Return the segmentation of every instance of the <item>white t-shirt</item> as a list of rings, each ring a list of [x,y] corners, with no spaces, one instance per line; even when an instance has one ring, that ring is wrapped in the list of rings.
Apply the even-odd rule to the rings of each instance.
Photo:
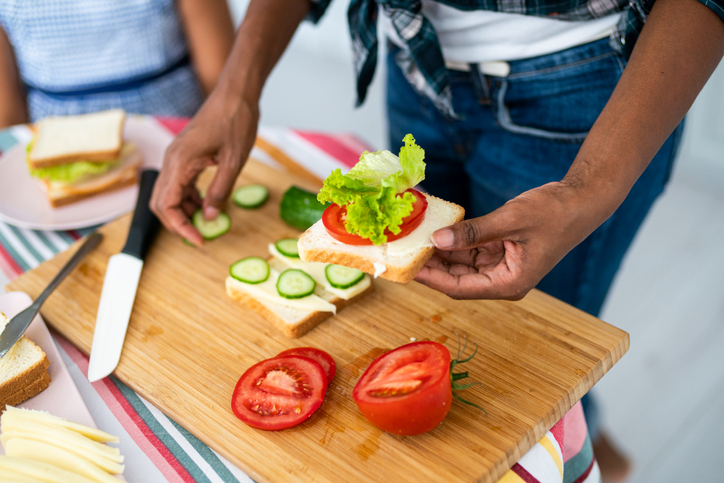
[[[602,18],[588,21],[564,21],[548,18],[480,10],[466,12],[439,3],[432,0],[422,0],[422,12],[435,28],[446,61],[470,63],[493,61],[509,61],[549,54],[609,36],[621,17],[619,12]],[[404,46],[392,25],[391,20],[381,11],[383,30],[396,45]]]

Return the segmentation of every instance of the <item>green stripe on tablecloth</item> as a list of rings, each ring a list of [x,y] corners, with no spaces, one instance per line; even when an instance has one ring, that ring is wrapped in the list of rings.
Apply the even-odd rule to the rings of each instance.
[[[18,143],[18,141],[8,130],[0,131],[0,151],[4,152],[8,150]]]
[[[24,259],[15,249],[8,239],[7,239],[0,230],[0,243],[5,249],[22,270],[22,272],[28,271],[31,267]],[[6,224],[5,226],[9,227],[11,226]]]
[[[45,261],[45,257],[41,255],[29,241],[23,235],[18,228],[12,225],[7,225],[9,228],[23,245],[38,262],[39,263]]]
[[[587,435],[583,446],[578,453],[565,463],[564,468],[564,483],[571,483],[580,478],[590,465],[593,459],[593,453],[591,440],[589,435]]]
[[[235,477],[208,446],[175,422],[169,418],[169,420],[174,426],[185,438],[200,455],[222,479],[225,482],[234,482],[238,481]]]
[[[196,482],[210,482],[207,476],[169,433],[165,429],[161,424],[151,413],[136,393],[123,383],[113,376],[110,378],[136,412],[155,435],[173,455]]]
[[[55,254],[59,253],[60,252],[60,248],[58,247],[52,242],[48,238],[43,231],[37,230],[35,230],[35,233],[38,237],[43,243],[46,246]]]

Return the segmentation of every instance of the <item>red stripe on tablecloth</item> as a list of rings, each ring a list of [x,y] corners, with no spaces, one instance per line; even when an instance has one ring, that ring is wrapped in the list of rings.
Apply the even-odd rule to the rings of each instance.
[[[165,117],[157,117],[156,120],[173,134],[175,135],[181,132],[185,128],[189,121],[189,118]]]
[[[595,463],[595,457],[593,457],[591,462],[588,467],[581,476],[574,481],[574,483],[582,483],[587,479],[591,472]]]
[[[92,386],[124,429],[169,482],[180,483],[188,482],[193,483],[194,480],[162,442],[158,439],[109,378],[104,378],[103,380],[93,383]],[[62,336],[54,332],[55,339],[77,366],[82,373],[87,376],[88,364],[89,359],[74,346]]]
[[[347,143],[327,134],[301,131],[294,131],[297,135],[301,137],[349,167],[354,166],[359,159],[361,152],[350,147]]]
[[[70,237],[74,239],[72,240],[77,240],[81,238],[82,237],[80,233],[74,230],[68,230],[67,232]]]
[[[22,270],[18,264],[14,260],[2,245],[0,245],[0,269],[5,275],[9,280],[12,280],[21,274]]]
[[[517,462],[511,469],[514,473],[520,477],[524,482],[529,483],[540,483],[538,479],[533,476],[519,464]]]

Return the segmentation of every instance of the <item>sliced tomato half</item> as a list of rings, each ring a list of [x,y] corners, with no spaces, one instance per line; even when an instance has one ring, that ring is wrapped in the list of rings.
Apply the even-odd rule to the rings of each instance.
[[[286,350],[281,352],[278,356],[289,355],[295,355],[309,358],[319,363],[325,372],[327,377],[327,384],[330,384],[336,373],[336,365],[331,355],[322,350],[311,347],[300,347]]]
[[[374,360],[357,383],[353,391],[353,398],[363,415],[378,428],[388,432],[400,435],[414,435],[424,433],[434,428],[444,420],[451,406],[452,396],[450,373],[450,352],[441,344],[430,341],[422,341],[405,345],[386,353]]]
[[[322,403],[326,392],[327,384],[326,374],[319,363],[307,357],[285,355],[261,361],[248,369],[239,379],[232,395],[232,410],[240,420],[253,427],[265,430],[280,430],[296,426],[307,420]]]
[[[355,245],[372,245],[371,240],[362,237],[358,235],[349,233],[345,226],[345,221],[347,213],[346,207],[335,204],[332,204],[325,209],[322,217],[323,223],[329,234],[334,238],[346,244]],[[409,234],[422,223],[428,204],[426,196],[418,191],[413,189],[409,189],[405,191],[411,193],[415,196],[412,212],[402,220],[401,231],[397,234],[393,234],[387,229],[385,233],[389,242],[399,239]]]

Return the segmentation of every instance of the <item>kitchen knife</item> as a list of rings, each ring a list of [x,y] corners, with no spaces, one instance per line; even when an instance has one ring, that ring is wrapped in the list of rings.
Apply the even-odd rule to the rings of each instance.
[[[0,359],[11,349],[24,333],[32,321],[38,313],[42,305],[47,298],[86,255],[97,246],[103,237],[98,233],[92,233],[85,241],[72,257],[62,268],[46,288],[29,307],[16,315],[6,325],[0,337]]]
[[[126,243],[121,253],[111,256],[106,272],[100,299],[90,357],[88,376],[89,382],[94,382],[108,376],[116,367],[119,361],[145,257],[160,226],[159,221],[149,208],[149,203],[158,172],[154,170],[146,170],[141,175],[139,194]]]

